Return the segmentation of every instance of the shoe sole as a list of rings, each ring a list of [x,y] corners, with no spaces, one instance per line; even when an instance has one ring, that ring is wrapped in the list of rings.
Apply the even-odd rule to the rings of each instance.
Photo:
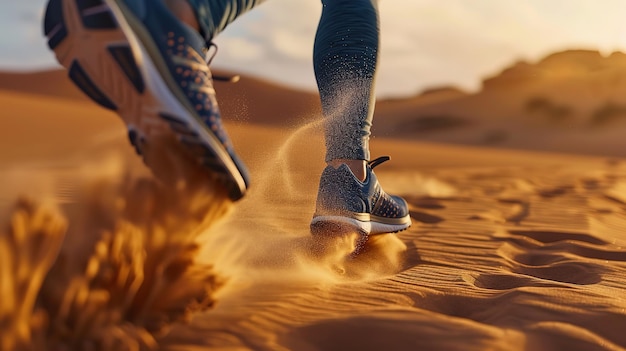
[[[411,225],[411,221],[409,216],[399,219],[393,224],[379,222],[370,220],[368,221],[359,220],[352,218],[340,216],[317,216],[312,219],[310,226],[312,234],[317,235],[332,234],[332,235],[356,231],[357,232],[363,235],[374,235],[390,233],[397,233],[408,229]]]
[[[154,137],[168,133],[174,133],[187,149],[207,170],[217,174],[229,189],[229,196],[235,202],[246,193],[247,186],[243,175],[215,134],[205,126],[170,73],[165,62],[145,27],[124,5],[114,0],[51,0],[48,5],[44,27],[49,46],[55,53],[57,60],[68,70],[70,79],[87,95],[98,104],[119,114],[127,126],[129,140],[140,156],[142,145]]]

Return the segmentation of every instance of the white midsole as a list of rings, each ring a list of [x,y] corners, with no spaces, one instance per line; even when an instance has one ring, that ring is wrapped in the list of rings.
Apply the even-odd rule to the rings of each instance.
[[[407,215],[404,219],[406,219],[406,222],[399,224],[390,224],[382,223],[370,220],[368,221],[363,221],[348,217],[322,215],[324,216],[316,216],[311,220],[311,226],[320,223],[333,223],[344,224],[351,227],[360,232],[372,235],[402,231],[410,227],[411,223],[410,216]]]

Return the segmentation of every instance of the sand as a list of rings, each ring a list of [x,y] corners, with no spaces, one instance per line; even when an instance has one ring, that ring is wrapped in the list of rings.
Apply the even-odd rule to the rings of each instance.
[[[122,123],[114,115],[80,99],[11,88],[0,92],[3,115],[0,119],[0,208],[4,231],[0,231],[0,273],[3,301],[0,311],[2,349],[53,349],[62,345],[75,349],[265,350],[626,350],[626,194],[626,160],[613,158],[447,145],[376,137],[372,142],[373,155],[391,155],[392,160],[376,169],[385,190],[404,196],[410,204],[413,226],[404,232],[370,237],[364,249],[354,255],[356,235],[334,238],[312,238],[308,230],[323,159],[322,137],[314,113],[295,118],[300,125],[289,128],[272,123],[252,124],[239,121],[226,125],[242,157],[250,167],[254,184],[247,198],[234,205],[221,201],[224,196],[194,170],[163,157],[163,169],[178,169],[192,180],[183,190],[172,191],[160,186],[128,145]],[[170,155],[167,148],[150,151],[157,155]]]

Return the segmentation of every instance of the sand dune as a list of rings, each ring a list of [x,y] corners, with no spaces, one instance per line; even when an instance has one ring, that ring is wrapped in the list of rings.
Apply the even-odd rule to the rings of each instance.
[[[626,146],[622,137],[626,124],[625,77],[626,55],[618,52],[605,56],[596,51],[578,50],[568,50],[550,55],[536,62],[516,62],[501,72],[483,80],[482,87],[476,92],[464,94],[452,88],[440,89],[408,99],[393,101],[382,101],[378,104],[377,125],[378,134],[415,140],[498,147],[503,148],[562,152],[607,156],[625,156]]]
[[[301,122],[301,120],[312,113],[319,113],[320,109],[319,97],[314,92],[301,91],[292,89],[253,77],[243,76],[241,80],[235,84],[216,81],[216,89],[219,95],[220,107],[224,116],[229,120],[243,122],[287,126],[293,126]],[[65,70],[60,69],[51,71],[29,72],[0,72],[0,90],[14,91],[74,100],[78,100],[92,103],[68,78]],[[214,70],[214,74],[228,76],[236,74],[232,72],[220,70]],[[280,106],[280,113],[276,113],[276,106]]]
[[[626,75],[626,55],[618,52],[605,56],[596,51],[578,50],[568,50],[550,55],[536,62],[516,62],[493,76],[485,79],[479,91],[468,93],[452,87],[441,87],[427,90],[413,97],[378,101],[373,129],[375,135],[379,137],[514,149],[559,152],[605,156],[626,157],[626,144],[622,136],[626,126]],[[311,115],[319,115],[320,105],[316,92],[298,91],[263,80],[244,76],[238,84],[217,83],[216,88],[225,119],[237,123],[249,123],[285,127],[294,127],[310,120]],[[0,89],[86,101],[85,97],[68,81],[63,70],[46,72],[26,73],[0,73]],[[215,71],[220,74],[231,74],[227,72]]]
[[[347,262],[336,261],[336,254],[313,259],[302,253],[309,248],[301,242],[306,236],[306,201],[289,201],[285,204],[268,206],[260,218],[271,217],[264,223],[257,218],[242,222],[236,216],[215,231],[228,232],[228,242],[242,250],[227,264],[236,280],[220,298],[215,311],[197,317],[192,323],[193,329],[178,327],[168,342],[194,345],[231,346],[256,349],[339,350],[347,349],[526,350],[558,350],[623,349],[626,342],[621,331],[624,325],[623,278],[626,258],[623,203],[606,196],[623,182],[624,166],[586,162],[571,164],[557,172],[547,166],[493,167],[394,171],[380,175],[410,201],[415,226],[397,236],[372,237],[363,255]],[[218,235],[209,247],[217,250],[223,239]],[[345,254],[351,250],[347,245],[336,249]],[[235,210],[246,213],[248,203]]]
[[[623,293],[626,286],[626,162],[620,159],[456,146],[380,138],[372,140],[372,152],[392,155],[392,161],[376,169],[387,191],[403,195],[409,202],[414,226],[401,234],[373,236],[354,256],[358,237],[313,238],[308,231],[323,155],[320,128],[313,122],[292,128],[234,123],[227,125],[238,149],[251,169],[254,183],[249,196],[232,208],[184,163],[160,165],[164,169],[181,172],[185,179],[197,179],[178,192],[158,185],[127,144],[124,128],[115,116],[79,99],[4,90],[0,95],[5,114],[0,121],[0,216],[10,229],[0,231],[1,278],[4,302],[0,307],[2,349],[54,349],[63,346],[75,349],[256,350],[626,350],[626,300]],[[154,151],[156,156],[176,151],[170,147]],[[31,196],[35,203],[21,201],[14,205],[20,196]],[[315,112],[303,113],[303,121],[314,120]]]

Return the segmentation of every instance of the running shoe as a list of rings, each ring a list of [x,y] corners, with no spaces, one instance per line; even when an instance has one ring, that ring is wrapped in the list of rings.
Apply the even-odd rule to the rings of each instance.
[[[245,166],[235,153],[233,146],[223,127],[214,89],[212,76],[204,57],[207,44],[199,33],[176,18],[161,0],[51,0],[47,6],[44,22],[44,30],[49,46],[55,53],[57,59],[68,71],[69,77],[83,92],[100,105],[119,114],[127,126],[129,139],[140,155],[143,145],[164,134],[173,133],[193,158],[209,171],[219,175],[228,189],[230,197],[234,202],[244,196],[250,181]]]
[[[323,172],[321,177],[316,206],[316,210],[310,226],[313,234],[322,234],[342,232],[354,230],[364,235],[370,235],[403,231],[411,225],[411,221],[407,203],[403,198],[385,193],[372,169],[390,158],[386,156],[368,162],[366,169],[366,179],[362,182],[356,178],[347,165],[343,164],[336,168],[328,165]]]

